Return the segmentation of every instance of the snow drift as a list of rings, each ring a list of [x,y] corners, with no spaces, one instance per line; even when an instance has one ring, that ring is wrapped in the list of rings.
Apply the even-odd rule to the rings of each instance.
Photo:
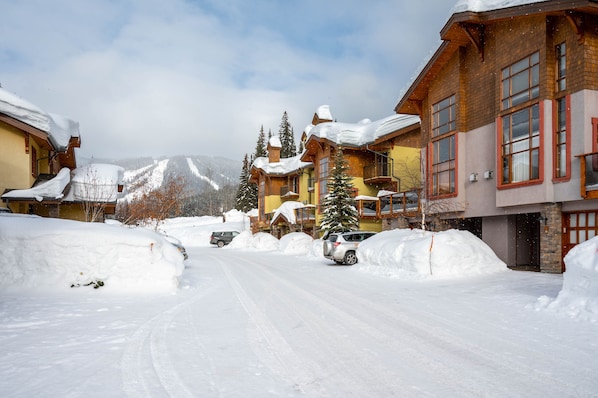
[[[456,230],[451,230],[440,232],[432,232],[420,230],[398,229],[389,231],[382,232],[362,242],[357,249],[357,255],[359,259],[358,268],[376,274],[407,279],[432,277],[453,277],[479,275],[505,271],[509,269],[484,242],[469,232]]]
[[[566,270],[563,275],[563,286],[556,299],[552,299],[547,296],[541,296],[536,304],[536,309],[545,309],[564,314],[572,318],[583,319],[593,322],[598,322],[598,237],[595,237],[576,246],[566,255],[564,259]]]
[[[0,216],[0,289],[19,288],[25,287],[38,289],[49,288],[67,289],[73,287],[89,285],[98,286],[99,281],[103,290],[142,291],[152,292],[175,290],[178,284],[178,279],[184,268],[183,257],[174,246],[157,233],[141,228],[132,229],[117,225],[91,223],[13,214]]]

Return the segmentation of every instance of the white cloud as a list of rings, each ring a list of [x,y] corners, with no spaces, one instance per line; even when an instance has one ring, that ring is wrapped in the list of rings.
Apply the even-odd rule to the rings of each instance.
[[[0,60],[5,67],[0,76],[2,86],[48,111],[65,115],[80,122],[82,141],[80,155],[100,157],[155,156],[181,154],[216,155],[240,159],[245,152],[253,152],[260,126],[277,133],[282,113],[287,111],[297,139],[319,105],[330,104],[333,114],[339,121],[354,122],[366,117],[376,119],[392,114],[400,91],[433,46],[453,4],[444,0],[434,0],[421,5],[406,1],[378,0],[366,3],[329,1],[325,7],[314,0],[292,4],[285,2],[148,1],[92,1],[80,6],[69,1],[38,1],[3,5],[4,24],[0,28]]]

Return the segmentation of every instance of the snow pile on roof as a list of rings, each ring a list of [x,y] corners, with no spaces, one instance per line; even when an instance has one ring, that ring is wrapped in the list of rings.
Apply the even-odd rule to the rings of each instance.
[[[536,305],[536,309],[541,309],[545,308],[551,311],[563,313],[572,318],[589,320],[593,322],[598,322],[598,236],[576,246],[566,255],[564,259],[566,271],[563,275],[563,286],[556,299],[552,299],[546,296],[540,297]]]
[[[118,185],[122,184],[124,172],[124,168],[115,165],[107,164],[92,163],[75,169],[71,181],[71,187],[65,200],[70,201],[83,201],[112,202],[117,200],[118,196]]]
[[[124,171],[123,167],[107,164],[90,164],[73,170],[71,179],[71,172],[68,168],[64,168],[53,178],[29,189],[15,190],[10,191],[2,195],[2,198],[34,199],[40,201],[47,199],[59,199],[63,198],[64,201],[80,201],[85,200],[101,202],[111,202],[116,201],[118,193],[118,185],[122,183]],[[64,193],[65,187],[70,183],[72,183],[65,197]]]
[[[460,0],[453,8],[451,11],[451,15],[456,13],[469,11],[474,12],[483,12],[501,9],[535,3],[548,1],[546,0]]]
[[[70,181],[70,169],[63,167],[55,177],[36,186],[28,189],[14,190],[8,192],[2,195],[3,199],[17,198],[24,199],[22,198],[34,199],[41,202],[44,198],[48,199],[60,199],[64,196],[63,191]]]
[[[334,120],[331,113],[329,105],[322,105],[317,109],[316,114],[320,120]]]
[[[365,271],[385,276],[412,279],[436,277],[444,278],[479,275],[507,271],[507,267],[483,241],[467,231],[451,230],[440,232],[404,229],[397,229],[389,231],[382,232],[362,242],[358,247],[357,254],[359,259],[358,268]]]
[[[360,146],[372,143],[377,139],[400,129],[419,123],[421,119],[417,116],[409,115],[396,114],[373,122],[368,119],[364,119],[357,123],[348,123],[330,122],[322,123],[312,127],[309,131],[309,134],[323,139],[327,139],[339,145]]]
[[[48,113],[31,103],[1,88],[0,89],[0,112],[49,134],[50,138],[57,147],[58,150],[65,150],[71,137],[79,137],[79,124],[75,121],[59,115]]]
[[[301,202],[293,201],[285,201],[281,206],[274,210],[273,216],[271,222],[273,225],[280,216],[284,217],[291,225],[296,223],[295,211],[293,210],[300,208],[306,207],[306,205]]]
[[[20,289],[24,288],[69,290],[73,284],[78,287],[103,281],[101,290],[151,292],[175,290],[184,268],[183,257],[176,248],[159,234],[142,228],[133,229],[116,225],[97,223],[90,223],[23,215],[9,214],[0,216],[0,245],[2,252],[0,259],[0,289]]]
[[[269,142],[269,147],[277,148],[281,148],[282,146],[280,139],[281,138],[277,135],[273,135],[275,136],[270,137]]]
[[[254,160],[252,167],[254,168],[263,170],[266,174],[272,174],[285,175],[297,171],[301,169],[312,165],[312,162],[304,162],[300,160],[301,154],[293,157],[287,158],[283,158],[278,162],[274,162],[270,163],[268,157],[260,157]]]

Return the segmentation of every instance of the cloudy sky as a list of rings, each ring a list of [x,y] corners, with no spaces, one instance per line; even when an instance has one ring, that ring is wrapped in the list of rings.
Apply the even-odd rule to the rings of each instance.
[[[439,34],[457,0],[252,0],[38,0],[2,1],[2,23],[0,27],[0,83],[3,88],[26,99],[47,111],[69,117],[80,122],[82,146],[78,153],[79,157],[118,158],[145,156],[196,155],[221,156],[237,160],[254,151],[260,127],[277,134],[283,112],[287,112],[297,140],[319,105],[328,104],[335,119],[344,122],[356,122],[364,118],[377,119],[391,115],[399,97],[418,69],[439,44]]]

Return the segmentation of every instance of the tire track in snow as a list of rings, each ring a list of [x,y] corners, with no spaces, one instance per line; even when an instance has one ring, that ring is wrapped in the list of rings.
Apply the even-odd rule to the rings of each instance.
[[[272,371],[291,382],[294,388],[309,396],[325,397],[329,395],[318,381],[322,373],[320,366],[297,354],[264,313],[248,295],[226,264],[221,263],[222,268],[241,305],[251,320],[250,333],[250,339],[258,355]]]
[[[130,338],[121,359],[121,376],[126,397],[135,397],[146,398],[156,395],[157,391],[162,391],[168,396],[179,398],[196,397],[186,386],[179,376],[171,360],[168,350],[168,330],[171,326],[175,317],[194,303],[209,293],[209,288],[155,316],[140,326]]]
[[[541,396],[554,396],[557,390],[559,396],[571,396],[578,387],[557,378],[554,374],[541,372],[516,359],[511,355],[484,347],[460,336],[458,330],[466,330],[466,325],[450,324],[453,333],[437,327],[448,320],[429,313],[417,315],[394,311],[374,303],[366,298],[328,284],[322,284],[304,277],[298,285],[295,278],[291,283],[286,273],[282,276],[274,273],[275,268],[254,263],[277,280],[289,291],[303,292],[303,300],[312,301],[314,308],[324,308],[328,306],[330,311],[340,311],[348,324],[353,323],[355,328],[360,328],[381,344],[385,341],[390,350],[405,354],[411,361],[416,360],[421,363],[435,379],[445,379],[458,388],[452,393],[458,396],[502,396],[512,393],[508,388],[510,384],[504,381],[519,380],[518,386],[525,387],[528,394],[534,395],[542,391]],[[518,353],[517,349],[527,349],[499,336],[501,346],[505,345],[511,347],[513,353]],[[420,345],[429,347],[438,354],[432,354],[433,360],[413,348]],[[407,341],[414,342],[414,346],[406,347],[397,339],[397,331],[406,334]],[[393,319],[400,324],[400,330],[392,329],[390,325],[379,323],[379,319]],[[350,302],[352,308],[362,308],[357,312],[349,313],[343,309]],[[539,355],[549,360],[549,356],[542,352],[532,351],[528,355]],[[475,389],[472,385],[485,385],[485,390]],[[422,319],[431,319],[432,328]],[[351,313],[357,313],[362,319],[355,318]],[[502,379],[492,376],[506,374]],[[481,381],[472,384],[472,378]],[[370,326],[377,324],[376,329]],[[476,368],[475,372],[467,371]]]

